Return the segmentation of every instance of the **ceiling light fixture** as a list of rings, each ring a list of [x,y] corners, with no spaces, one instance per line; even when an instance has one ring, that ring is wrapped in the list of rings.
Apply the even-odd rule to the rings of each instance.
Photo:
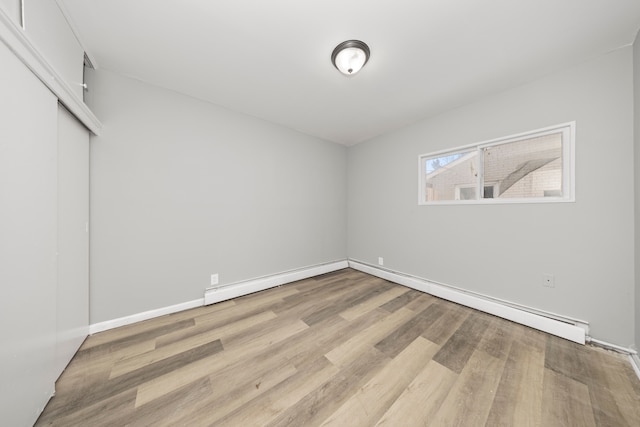
[[[364,42],[357,40],[349,40],[341,43],[335,48],[331,56],[332,64],[342,73],[346,75],[354,75],[366,64],[370,56],[370,51],[368,46]]]

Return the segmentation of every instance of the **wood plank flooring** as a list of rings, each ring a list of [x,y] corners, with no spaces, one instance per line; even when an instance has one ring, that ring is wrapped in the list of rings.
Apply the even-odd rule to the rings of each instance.
[[[597,348],[582,346],[352,270],[347,269],[231,300],[167,316],[89,336],[58,381],[55,395],[35,425],[76,426],[539,426],[640,426],[640,383],[626,357]]]

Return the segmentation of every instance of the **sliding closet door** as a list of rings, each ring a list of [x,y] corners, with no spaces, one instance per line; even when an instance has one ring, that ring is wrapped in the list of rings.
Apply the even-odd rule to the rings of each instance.
[[[57,99],[0,41],[0,285],[2,289],[0,304],[0,424],[4,426],[24,426],[33,424],[52,394],[57,376],[55,369],[56,323],[56,261],[57,239],[56,200],[57,164],[56,159]]]
[[[89,132],[63,107],[59,105],[58,114],[58,254],[56,370],[61,373],[88,334],[89,314],[89,235],[88,231],[89,211]]]

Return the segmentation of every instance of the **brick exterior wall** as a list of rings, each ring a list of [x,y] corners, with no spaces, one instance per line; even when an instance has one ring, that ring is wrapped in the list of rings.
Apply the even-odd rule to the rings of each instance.
[[[494,189],[494,197],[507,198],[539,198],[547,196],[561,196],[562,186],[562,144],[561,133],[544,136],[487,147],[482,152],[484,163],[485,185],[497,185]],[[454,200],[459,197],[460,191],[455,189],[475,186],[477,182],[478,165],[477,152],[471,152],[459,159],[446,165],[427,175],[426,184],[427,201]],[[514,184],[512,178],[508,178],[512,174],[518,178]],[[504,186],[509,186],[505,191]]]

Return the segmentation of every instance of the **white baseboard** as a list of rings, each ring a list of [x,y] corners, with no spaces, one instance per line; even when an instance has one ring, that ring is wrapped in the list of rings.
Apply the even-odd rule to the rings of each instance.
[[[166,315],[201,306],[204,304],[204,298],[199,299],[174,305],[144,312],[107,321],[97,323],[89,326],[89,334],[91,335],[100,332],[146,320]]]
[[[585,322],[581,321],[584,326],[579,326],[571,322],[558,320],[560,316],[552,314],[548,317],[541,314],[540,310],[535,309],[536,313],[513,307],[489,298],[484,298],[480,295],[466,293],[460,290],[431,282],[425,279],[420,278],[385,269],[381,269],[358,261],[349,260],[349,266],[355,269],[429,294],[447,300],[500,317],[581,344],[585,344],[586,337]]]
[[[169,306],[90,325],[89,330],[90,335],[100,332],[173,313],[234,298],[295,281],[338,270],[348,267],[347,260],[308,267],[241,282],[219,288],[206,289],[204,298]]]
[[[630,361],[633,368],[635,372],[639,379],[640,379],[640,358],[637,353],[629,355]]]
[[[588,336],[587,338],[587,342],[593,345],[609,350],[617,352],[623,354],[631,356],[637,354],[637,352],[630,348],[621,346],[604,341],[593,338]]]
[[[220,287],[207,289],[204,296],[204,304],[206,305],[227,300],[278,286],[300,280],[335,271],[349,267],[347,260],[343,260],[334,262],[293,270],[277,274],[240,282]]]

